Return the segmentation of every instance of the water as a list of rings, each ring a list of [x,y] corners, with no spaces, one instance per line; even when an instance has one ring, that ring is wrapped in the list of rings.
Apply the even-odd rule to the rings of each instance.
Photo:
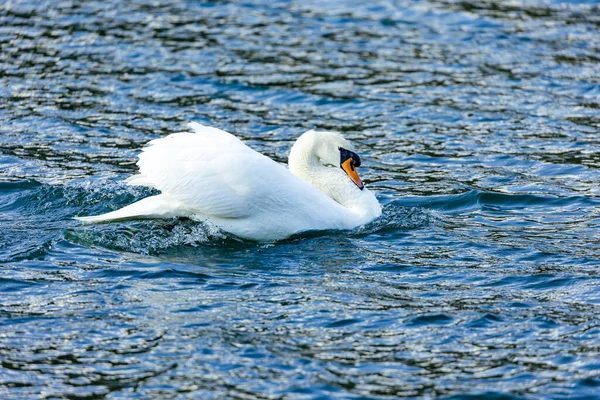
[[[424,398],[569,399],[600,398],[600,188],[600,7],[593,1],[291,1],[197,2],[180,0],[132,1],[10,1],[0,4],[0,396],[4,398],[153,398],[326,399]],[[363,160],[362,177],[384,206],[383,218],[353,231],[302,235],[268,246],[237,240],[213,228],[183,220],[131,222],[86,227],[71,218],[113,210],[154,193],[148,189],[127,187],[121,182],[135,171],[136,156],[146,142],[183,129],[190,119],[234,132],[255,149],[283,163],[295,138],[309,128],[339,130],[356,143]]]

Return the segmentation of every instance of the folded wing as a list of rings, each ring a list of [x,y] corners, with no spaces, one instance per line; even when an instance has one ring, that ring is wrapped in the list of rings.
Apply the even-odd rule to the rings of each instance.
[[[290,179],[295,180],[285,167],[253,150],[231,134],[221,130],[191,122],[190,127],[194,132],[180,132],[150,142],[140,155],[138,163],[139,173],[127,179],[127,184],[153,187],[169,195],[187,207],[196,210],[201,214],[223,218],[241,218],[248,217],[260,211],[257,207],[264,207],[281,202],[282,193],[277,193],[289,187]],[[279,185],[273,186],[273,182],[287,182],[283,187]]]

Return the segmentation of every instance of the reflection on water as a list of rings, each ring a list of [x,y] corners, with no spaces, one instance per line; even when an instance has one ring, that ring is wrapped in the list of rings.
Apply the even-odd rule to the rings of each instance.
[[[134,398],[423,398],[596,398],[600,383],[598,266],[600,82],[600,8],[592,1],[377,1],[360,4],[349,1],[194,2],[181,0],[76,2],[27,0],[0,3],[0,316],[0,393],[6,398]],[[71,217],[111,211],[153,193],[150,189],[126,187],[121,181],[135,170],[136,157],[145,142],[183,129],[190,119],[231,131],[261,152],[283,163],[295,138],[309,128],[337,130],[355,142],[363,160],[362,177],[384,205],[383,218],[350,232],[310,233],[263,246],[233,238],[210,226],[182,220],[128,222],[84,227]]]

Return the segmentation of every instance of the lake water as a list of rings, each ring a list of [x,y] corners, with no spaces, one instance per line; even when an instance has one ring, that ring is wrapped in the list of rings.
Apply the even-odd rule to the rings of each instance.
[[[600,6],[594,1],[455,1],[289,1],[201,2],[180,0],[10,1],[0,3],[0,397],[10,399],[40,398],[355,399],[411,398],[476,399],[600,399]],[[269,245],[240,241],[204,225],[184,220],[147,221],[85,226],[71,218],[110,211],[154,193],[149,189],[124,186],[123,179],[136,172],[135,159],[146,142],[179,131],[191,120],[229,130],[259,151],[283,163],[295,138],[310,128],[339,131],[355,142],[363,161],[360,175],[384,206],[383,218],[354,231],[307,234]]]

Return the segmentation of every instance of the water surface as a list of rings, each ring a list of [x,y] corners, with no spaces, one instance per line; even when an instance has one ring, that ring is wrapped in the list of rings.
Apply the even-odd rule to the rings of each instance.
[[[593,1],[294,1],[196,2],[180,0],[74,1],[4,1],[0,6],[0,392],[1,398],[157,398],[322,399],[429,398],[568,399],[598,398],[600,391],[600,244],[598,232],[600,221],[600,7]],[[213,228],[184,220],[150,221],[83,226],[71,217],[107,212],[154,193],[149,189],[126,187],[122,180],[136,171],[135,158],[146,142],[183,129],[190,119],[231,131],[257,150],[283,163],[296,137],[311,128],[339,131],[355,142],[363,160],[362,177],[384,206],[383,218],[353,231],[303,235],[270,245],[239,241]]]

